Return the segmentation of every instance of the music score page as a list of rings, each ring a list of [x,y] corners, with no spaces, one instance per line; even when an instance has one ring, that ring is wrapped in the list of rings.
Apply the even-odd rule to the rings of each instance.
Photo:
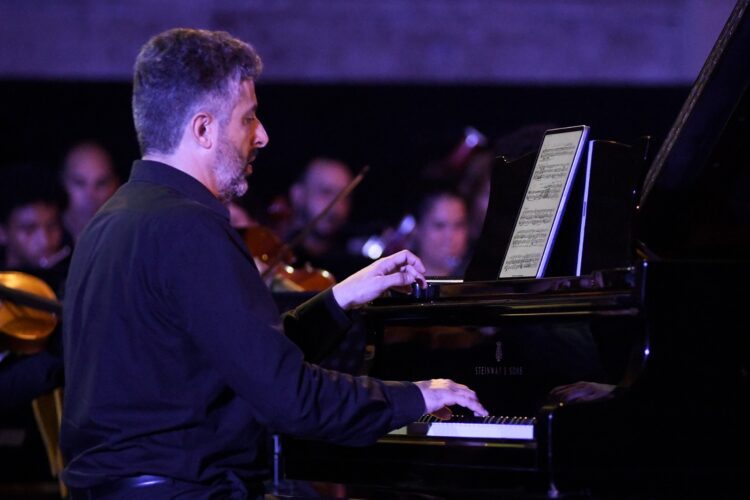
[[[575,166],[583,142],[582,137],[586,129],[579,128],[566,132],[546,135],[536,161],[521,209],[498,278],[523,277],[541,277],[562,212],[563,205],[571,184]]]

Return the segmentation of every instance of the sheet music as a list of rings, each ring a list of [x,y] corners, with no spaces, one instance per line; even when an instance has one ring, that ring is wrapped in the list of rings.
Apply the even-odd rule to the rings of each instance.
[[[577,129],[566,132],[546,135],[534,167],[530,181],[499,276],[500,278],[515,277],[536,277],[543,258],[551,243],[554,228],[561,212],[560,208],[564,193],[569,187],[576,158],[584,129]]]

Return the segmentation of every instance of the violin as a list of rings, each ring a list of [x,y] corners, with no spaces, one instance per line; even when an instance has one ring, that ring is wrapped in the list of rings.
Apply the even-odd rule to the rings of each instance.
[[[243,234],[245,244],[255,259],[261,272],[261,277],[268,282],[273,291],[322,291],[336,283],[335,277],[327,271],[314,268],[307,264],[299,269],[292,266],[296,261],[289,245],[285,245],[271,230],[259,225],[246,228]]]
[[[62,307],[51,288],[42,280],[34,276],[22,272],[8,271],[0,273],[0,349],[8,349],[19,354],[33,354],[41,351],[44,347],[48,338],[53,332],[61,315]]]

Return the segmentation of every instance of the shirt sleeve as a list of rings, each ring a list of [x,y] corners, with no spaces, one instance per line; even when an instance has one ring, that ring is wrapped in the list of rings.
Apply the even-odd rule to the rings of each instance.
[[[283,326],[285,334],[302,350],[306,361],[318,363],[331,353],[341,342],[347,334],[353,323],[352,319],[336,302],[330,287],[302,304],[295,309],[284,314],[283,319]]]
[[[214,221],[197,220],[188,232],[173,235],[173,253],[163,279],[175,314],[183,324],[183,329],[230,388],[250,404],[257,421],[275,432],[353,445],[370,443],[388,431],[416,420],[424,411],[424,402],[418,388],[410,382],[389,382],[367,377],[356,377],[324,369],[304,361],[302,352],[282,332],[273,300],[249,257],[232,238],[230,232]],[[322,311],[313,304],[299,310],[287,322],[294,330],[300,322],[320,320],[315,335],[328,328],[339,330],[347,323],[336,311]],[[325,294],[319,306],[328,307]]]

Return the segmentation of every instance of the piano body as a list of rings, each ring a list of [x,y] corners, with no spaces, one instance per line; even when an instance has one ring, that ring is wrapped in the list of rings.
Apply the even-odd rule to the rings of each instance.
[[[464,414],[447,422],[419,421],[384,437],[372,447],[348,448],[285,437],[277,472],[287,478],[346,483],[354,496],[409,494],[439,498],[557,497],[616,492],[651,492],[658,497],[672,494],[749,495],[750,395],[750,334],[745,322],[750,276],[750,66],[746,62],[750,48],[748,0],[739,0],[663,145],[646,170],[642,148],[593,140],[588,153],[592,172],[582,274],[574,277],[563,239],[557,241],[549,278],[496,280],[510,228],[525,187],[512,179],[528,177],[530,158],[497,163],[493,173],[492,196],[482,236],[463,282],[431,284],[427,290],[381,298],[363,311],[370,342],[367,351],[367,373],[381,378],[407,380],[450,378],[473,387],[494,418],[478,422]],[[550,389],[581,381],[597,395],[588,401],[560,404],[549,398]]]

